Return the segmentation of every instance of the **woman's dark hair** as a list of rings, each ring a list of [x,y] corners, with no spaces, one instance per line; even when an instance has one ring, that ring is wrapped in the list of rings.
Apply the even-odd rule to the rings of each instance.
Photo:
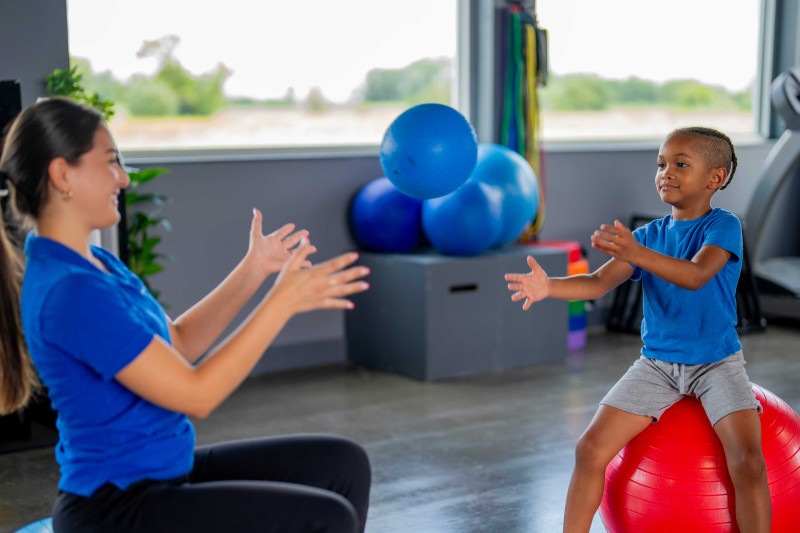
[[[713,128],[697,126],[676,129],[668,137],[682,133],[705,137],[699,147],[699,151],[713,168],[725,168],[728,172],[726,182],[721,186],[719,190],[725,189],[731,182],[738,165],[738,161],[735,152],[733,144],[729,137],[725,134]]]
[[[48,199],[48,168],[53,159],[62,158],[72,165],[77,164],[81,156],[93,148],[94,137],[103,120],[100,114],[71,100],[57,97],[41,100],[23,109],[7,131],[0,156],[0,190],[6,191],[15,215],[37,220]],[[9,239],[4,227],[0,223],[0,414],[10,413],[24,406],[38,387],[38,380],[27,352],[20,317],[20,287],[23,269],[21,256]]]

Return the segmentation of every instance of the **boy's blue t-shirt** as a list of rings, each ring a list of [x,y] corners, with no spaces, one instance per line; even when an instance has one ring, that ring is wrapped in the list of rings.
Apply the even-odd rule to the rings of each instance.
[[[101,248],[92,247],[92,254],[105,264],[110,273],[103,272],[72,250],[52,240],[29,235],[25,247],[27,262],[22,291],[21,314],[26,341],[36,368],[58,415],[59,442],[56,448],[56,457],[61,469],[60,490],[87,497],[107,482],[123,488],[143,479],[171,479],[188,473],[192,468],[195,437],[194,428],[186,416],[162,408],[142,398],[120,384],[114,377],[144,350],[156,335],[170,343],[168,324],[163,309],[147,290],[141,280],[113,255]]]
[[[633,232],[638,243],[662,254],[690,261],[704,245],[714,245],[731,253],[730,259],[717,274],[698,290],[683,289],[634,265],[633,280],[641,278],[643,294],[643,317],[641,328],[643,344],[642,353],[645,357],[683,364],[705,364],[718,361],[740,350],[741,346],[735,327],[737,323],[736,289],[740,274],[743,243],[741,224],[736,215],[715,207],[707,214],[694,220],[673,220],[671,215],[651,222]]]

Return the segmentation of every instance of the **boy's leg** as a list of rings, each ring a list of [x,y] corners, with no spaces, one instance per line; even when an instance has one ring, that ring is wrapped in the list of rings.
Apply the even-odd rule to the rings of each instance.
[[[592,521],[602,499],[606,467],[613,458],[627,443],[661,416],[665,410],[683,397],[677,389],[671,364],[641,357],[634,363],[603,399],[600,407],[576,446],[576,464],[570,483],[565,511],[564,532],[588,532]]]
[[[765,462],[761,446],[761,427],[759,413],[762,407],[754,395],[751,383],[746,372],[744,354],[740,351],[715,363],[698,367],[690,389],[701,401],[712,425],[723,446],[730,476],[734,485],[737,522],[740,532],[769,532],[771,515],[771,504]]]
[[[743,533],[769,532],[771,525],[771,502],[764,458],[761,446],[761,426],[758,412],[754,408],[734,412],[719,420],[714,428],[722,443],[725,453],[729,473],[734,486],[735,496],[736,518],[739,531]]]
[[[570,482],[566,502],[563,531],[567,533],[588,532],[603,495],[606,467],[617,453],[632,439],[650,425],[653,421],[653,417],[633,414],[607,405],[601,405],[589,426],[580,438],[576,447],[575,466]]]

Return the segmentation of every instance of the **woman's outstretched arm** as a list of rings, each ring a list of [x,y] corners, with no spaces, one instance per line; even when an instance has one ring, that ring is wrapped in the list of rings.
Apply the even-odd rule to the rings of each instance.
[[[207,351],[269,276],[279,271],[289,256],[291,251],[303,238],[307,238],[308,234],[306,230],[295,231],[295,224],[287,224],[267,235],[262,234],[263,218],[261,212],[255,209],[251,225],[248,250],[244,258],[220,284],[206,296],[176,319],[170,322],[171,341],[176,350],[190,362],[194,362]]]
[[[156,336],[143,352],[117,374],[116,379],[126,387],[146,399],[165,408],[200,418],[206,417],[240,385],[287,322],[296,314],[319,309],[350,309],[353,305],[346,297],[368,289],[367,283],[360,280],[369,273],[365,267],[351,266],[357,259],[357,253],[346,253],[312,267],[307,267],[308,256],[315,251],[314,247],[306,243],[299,246],[285,264],[272,288],[242,325],[198,365],[192,366],[174,348]]]

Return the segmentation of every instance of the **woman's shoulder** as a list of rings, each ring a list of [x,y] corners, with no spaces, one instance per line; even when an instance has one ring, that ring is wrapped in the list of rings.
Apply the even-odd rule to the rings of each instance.
[[[127,269],[127,267],[116,255],[104,248],[97,246],[92,245],[90,249],[95,258],[99,259],[107,266],[113,266],[120,269]]]

